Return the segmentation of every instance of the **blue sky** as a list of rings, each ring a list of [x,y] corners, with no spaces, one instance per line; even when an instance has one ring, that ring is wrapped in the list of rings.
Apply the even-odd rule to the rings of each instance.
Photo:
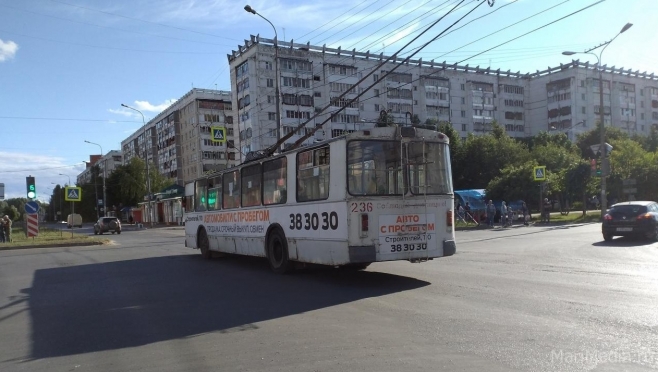
[[[264,1],[206,0],[0,0],[0,181],[6,184],[6,197],[25,196],[25,175],[35,175],[39,195],[50,195],[53,182],[62,184],[75,177],[82,169],[82,161],[99,152],[98,146],[86,144],[84,140],[100,143],[104,152],[119,148],[122,140],[141,126],[141,117],[120,107],[123,103],[142,109],[147,121],[192,87],[230,90],[227,54],[251,34],[273,37],[272,27],[262,19],[243,10],[247,2],[275,25],[280,39],[376,52],[392,53],[458,2],[453,0],[317,0],[313,1],[285,0]],[[536,71],[570,61],[560,51],[586,49],[614,36],[627,21],[635,25],[607,48],[603,57],[604,64],[658,73],[658,35],[654,27],[658,2],[651,0],[607,0],[575,15],[487,53],[461,63],[517,71]],[[456,62],[592,4],[598,0],[496,0],[493,9],[484,4],[457,26],[501,8],[434,42],[417,55],[425,60]],[[434,34],[482,1],[468,0],[427,35]],[[470,45],[464,45],[552,6],[545,12]]]

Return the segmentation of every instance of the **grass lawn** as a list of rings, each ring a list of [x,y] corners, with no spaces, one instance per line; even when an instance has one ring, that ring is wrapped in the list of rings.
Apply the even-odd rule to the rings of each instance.
[[[12,243],[0,243],[0,250],[5,249],[10,249],[18,247],[46,246],[55,245],[67,245],[65,244],[78,245],[87,244],[91,245],[104,244],[109,242],[109,239],[102,239],[61,230],[52,229],[43,227],[39,227],[39,235],[36,237],[26,237],[23,228],[12,228]]]
[[[601,211],[588,211],[587,215],[583,216],[581,211],[572,211],[567,215],[562,215],[558,213],[551,213],[551,223],[555,222],[572,223],[577,223],[596,222],[600,221],[601,215]],[[535,222],[538,222],[539,215],[537,213],[536,217]]]

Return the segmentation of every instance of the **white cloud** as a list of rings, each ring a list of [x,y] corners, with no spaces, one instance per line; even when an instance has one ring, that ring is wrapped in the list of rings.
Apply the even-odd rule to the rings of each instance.
[[[18,49],[18,44],[12,41],[6,41],[6,42],[1,39],[0,40],[0,62],[1,62],[5,61],[14,57]]]
[[[83,171],[86,166],[81,162],[74,164],[67,164],[64,158],[15,152],[0,151],[0,178],[5,185],[5,199],[20,197],[25,197],[25,177],[30,175],[34,177],[37,188],[38,199],[44,201],[48,202],[54,186],[51,182],[62,185],[70,182],[66,176],[70,176],[71,183],[75,183],[77,175]]]
[[[108,109],[108,112],[115,114],[121,115],[129,117],[137,116],[138,114],[135,112],[134,111],[122,108],[120,109]]]
[[[166,109],[172,104],[176,102],[176,99],[167,99],[163,103],[155,105],[147,101],[134,101],[135,108],[142,111],[146,111],[160,113]]]

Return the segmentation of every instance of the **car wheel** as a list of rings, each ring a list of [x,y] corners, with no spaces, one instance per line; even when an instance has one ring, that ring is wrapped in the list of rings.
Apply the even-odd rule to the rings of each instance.
[[[613,240],[613,235],[608,233],[604,233],[603,235],[604,241],[609,242]]]
[[[94,231],[94,235],[98,235],[98,233],[95,229]]]
[[[110,232],[113,234],[115,234],[115,231]]]
[[[117,230],[117,234],[121,234],[121,233],[120,229],[118,232]]]

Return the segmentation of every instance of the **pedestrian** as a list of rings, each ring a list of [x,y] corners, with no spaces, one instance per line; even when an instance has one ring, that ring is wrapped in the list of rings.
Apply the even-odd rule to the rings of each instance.
[[[486,209],[487,220],[488,224],[490,227],[494,227],[494,219],[496,212],[496,208],[492,200],[489,200]]]
[[[9,243],[13,242],[12,241],[11,235],[12,231],[12,221],[7,214],[4,216],[5,224],[4,222],[5,237],[5,241]]]
[[[5,241],[5,226],[4,228],[5,222],[4,217],[3,217],[1,218],[0,219],[0,243],[4,243]]]
[[[521,208],[523,217],[524,225],[527,226],[529,225],[530,216],[528,207],[527,206],[525,202],[522,202],[522,204]]]
[[[542,222],[546,222],[549,223],[550,221],[550,214],[551,206],[552,206],[548,198],[545,198],[543,204],[543,211]]]
[[[501,205],[500,215],[500,219],[501,227],[505,227],[507,222],[507,206],[505,201],[503,201]]]

